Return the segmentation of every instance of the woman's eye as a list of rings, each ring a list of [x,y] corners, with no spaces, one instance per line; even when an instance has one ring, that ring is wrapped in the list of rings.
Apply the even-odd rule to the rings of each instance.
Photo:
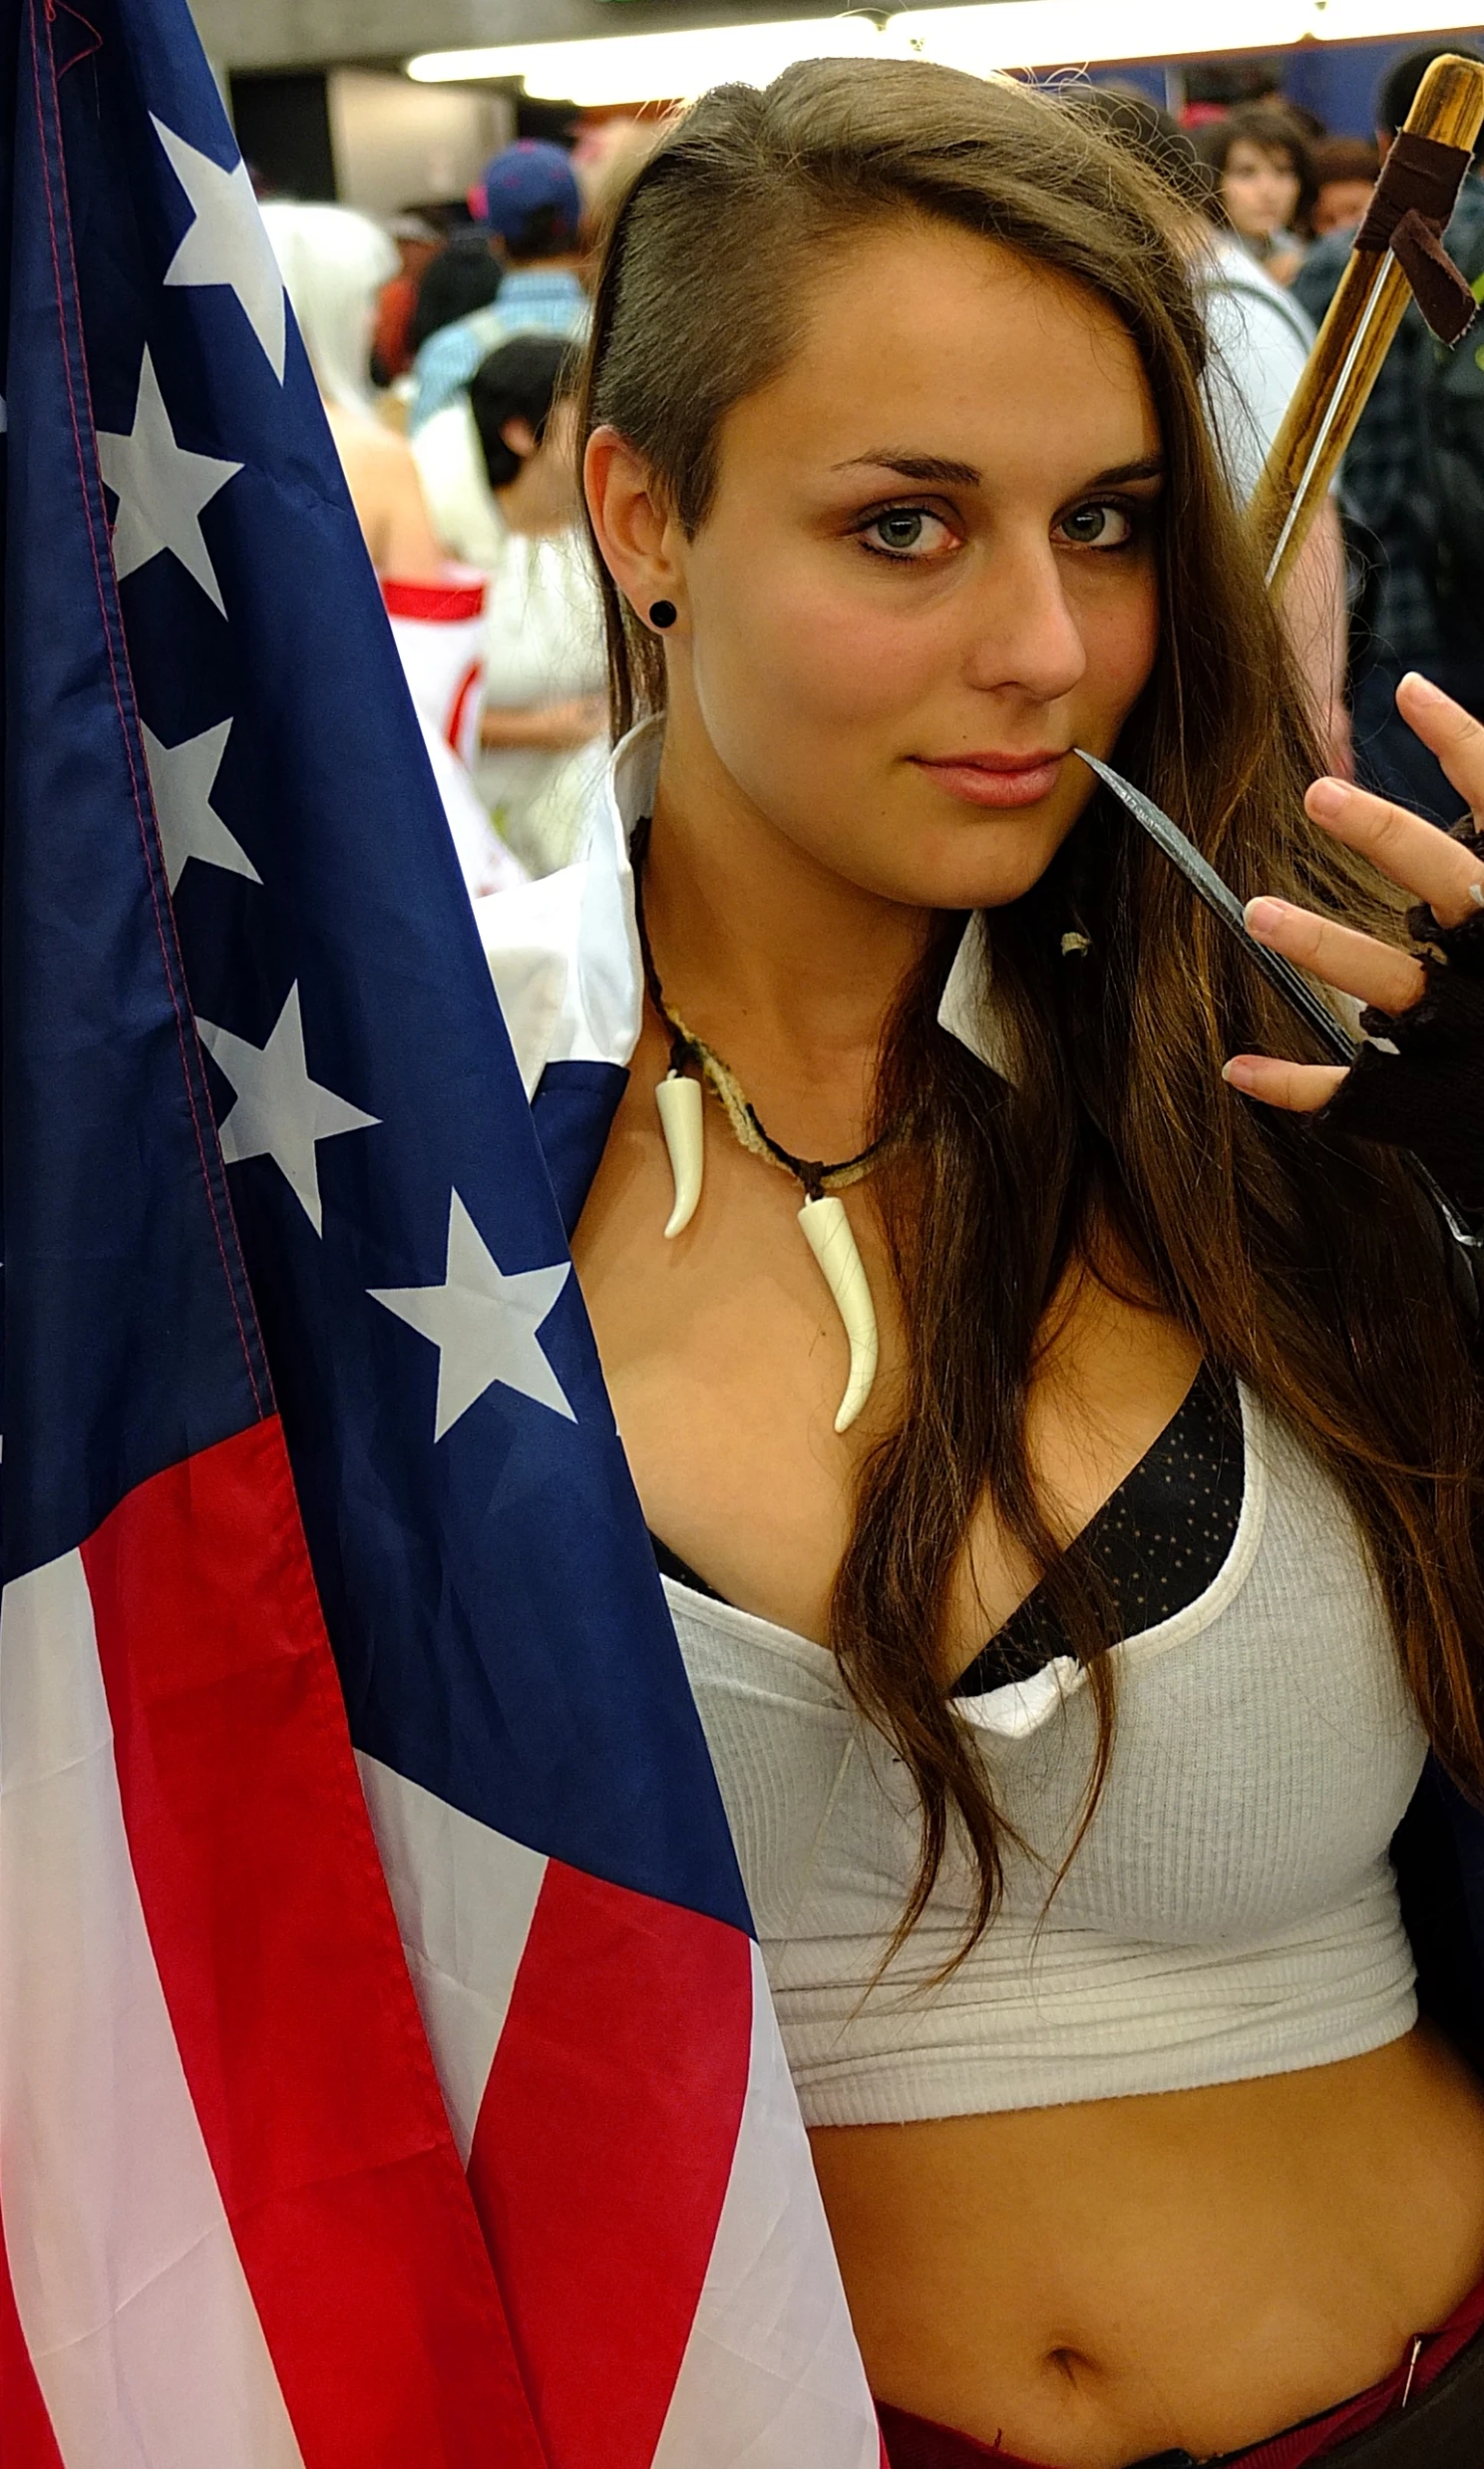
[[[861,535],[867,547],[876,553],[911,561],[938,553],[952,541],[952,535],[942,519],[922,508],[894,508],[870,518]]]
[[[1062,518],[1056,528],[1058,535],[1074,547],[1104,550],[1125,547],[1133,540],[1135,529],[1133,518],[1126,508],[1109,503],[1093,503],[1077,509]]]

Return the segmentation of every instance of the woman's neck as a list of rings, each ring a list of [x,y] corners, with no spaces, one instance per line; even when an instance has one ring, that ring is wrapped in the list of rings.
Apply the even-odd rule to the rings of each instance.
[[[928,914],[882,898],[843,879],[772,824],[740,789],[704,739],[671,730],[662,756],[644,876],[645,920],[667,1007],[729,1063],[775,1137],[816,1154],[847,1155],[864,1143],[881,1037],[904,983],[922,955],[930,923]]]

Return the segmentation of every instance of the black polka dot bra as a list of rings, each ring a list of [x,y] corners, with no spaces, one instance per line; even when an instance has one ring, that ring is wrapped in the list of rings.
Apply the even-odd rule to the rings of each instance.
[[[1095,1573],[1107,1595],[1120,1636],[1136,1636],[1197,1601],[1219,1573],[1235,1542],[1244,1494],[1245,1462],[1241,1409],[1235,1380],[1204,1365],[1177,1414],[1068,1549],[1068,1561]],[[1043,1584],[1029,1595],[962,1673],[950,1693],[965,1698],[1030,1678],[1071,1646]],[[658,1537],[650,1536],[660,1573],[715,1601],[725,1599]]]

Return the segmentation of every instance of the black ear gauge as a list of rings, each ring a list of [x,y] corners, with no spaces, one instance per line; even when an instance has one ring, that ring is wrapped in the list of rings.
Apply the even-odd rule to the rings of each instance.
[[[667,599],[659,599],[651,604],[648,611],[649,621],[658,629],[666,629],[676,621],[677,612],[675,605]]]

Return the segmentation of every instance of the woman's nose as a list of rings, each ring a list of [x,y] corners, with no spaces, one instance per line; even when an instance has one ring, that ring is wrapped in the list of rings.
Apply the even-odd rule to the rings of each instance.
[[[1038,701],[1050,702],[1072,690],[1086,673],[1087,652],[1077,615],[1068,601],[1055,552],[1044,539],[1015,553],[1005,548],[990,561],[974,599],[965,665],[966,681],[983,690],[1015,688]]]

